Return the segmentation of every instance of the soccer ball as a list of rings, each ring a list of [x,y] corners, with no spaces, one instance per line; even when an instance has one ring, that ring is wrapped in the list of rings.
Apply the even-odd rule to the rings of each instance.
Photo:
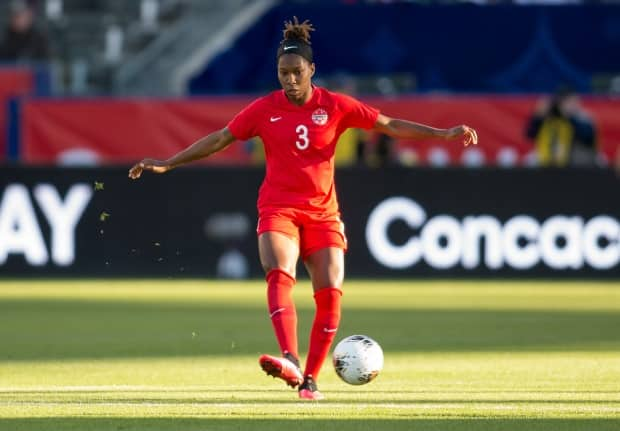
[[[352,385],[362,385],[368,383],[377,377],[383,366],[384,359],[382,350],[378,343],[369,337],[364,335],[352,335],[341,340],[334,349],[333,356],[333,362],[337,375],[344,381]]]

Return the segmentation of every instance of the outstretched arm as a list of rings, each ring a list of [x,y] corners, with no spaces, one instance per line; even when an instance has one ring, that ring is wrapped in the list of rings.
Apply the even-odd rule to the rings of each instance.
[[[465,125],[458,126],[447,129],[440,129],[406,120],[390,118],[380,113],[373,129],[380,132],[395,138],[404,139],[436,138],[453,139],[463,137],[463,142],[465,146],[472,144],[477,144],[478,140],[477,134],[475,130]]]
[[[188,147],[167,160],[159,160],[146,158],[135,164],[129,171],[129,177],[133,179],[139,178],[144,170],[148,170],[157,173],[164,173],[176,167],[208,156],[223,149],[235,141],[235,138],[226,127],[200,139]]]

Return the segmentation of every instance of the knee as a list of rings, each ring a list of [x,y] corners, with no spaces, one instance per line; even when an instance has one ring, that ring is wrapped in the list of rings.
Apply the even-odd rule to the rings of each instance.
[[[273,269],[275,269],[274,265],[270,264],[271,263],[263,262],[261,260],[261,265],[263,270],[265,274],[269,274]]]
[[[322,287],[319,287],[319,290],[328,287],[328,288],[332,288],[338,291],[342,291],[343,282],[343,278],[329,278],[323,285]]]
[[[273,271],[279,271],[285,273],[295,280],[296,277],[295,267],[290,268],[288,268],[284,265],[273,264],[262,262],[261,261],[261,265],[266,276],[267,276]]]
[[[332,277],[332,282],[331,286],[339,290],[342,290],[342,287],[344,279],[344,271],[342,268],[337,274]]]
[[[322,290],[326,288],[331,288],[340,291],[342,290],[342,288],[344,277],[344,271],[340,270],[330,270],[321,274],[317,274],[313,279],[313,285],[315,291]]]
[[[324,285],[340,290],[342,289],[344,278],[344,265],[335,264],[329,266],[326,276],[327,276],[327,283]]]

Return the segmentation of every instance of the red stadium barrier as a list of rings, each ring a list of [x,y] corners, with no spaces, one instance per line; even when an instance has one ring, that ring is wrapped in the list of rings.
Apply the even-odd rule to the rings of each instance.
[[[3,160],[7,152],[7,125],[6,123],[8,115],[7,110],[7,103],[10,98],[19,96],[31,93],[34,88],[34,79],[32,71],[28,68],[24,67],[2,67],[0,70],[0,160]]]
[[[21,158],[26,163],[54,163],[71,156],[96,159],[97,163],[127,163],[147,155],[159,158],[166,158],[208,133],[224,126],[234,115],[252,100],[248,97],[225,97],[176,101],[152,100],[25,100],[22,109],[22,135]],[[488,164],[493,164],[502,148],[509,147],[515,150],[521,163],[533,145],[524,138],[524,130],[529,114],[533,111],[538,98],[534,96],[433,96],[410,96],[391,99],[379,98],[366,99],[370,104],[379,108],[387,115],[400,117],[440,127],[447,127],[462,123],[469,124],[478,130],[480,141],[479,149],[483,154]],[[592,97],[584,99],[583,103],[596,122],[602,151],[608,159],[613,159],[620,144],[619,100]],[[458,143],[439,140],[398,142],[399,150],[414,149],[423,165],[434,148],[444,148],[452,163],[458,163],[465,149]],[[209,163],[226,164],[251,164],[253,157],[247,146],[237,143],[210,160]]]
[[[166,158],[208,133],[222,127],[248,102],[248,98],[227,98],[221,99],[177,101],[147,100],[31,100],[25,101],[22,110],[22,160],[28,163],[54,163],[66,157],[94,157],[100,163],[126,163],[148,155],[158,158]],[[233,145],[211,160],[217,163],[250,163],[251,159],[242,145]]]
[[[483,152],[489,164],[494,164],[501,149],[509,147],[517,151],[521,164],[525,157],[533,148],[533,144],[524,137],[526,124],[538,101],[539,96],[441,96],[433,95],[420,97],[415,96],[392,99],[370,99],[370,103],[379,108],[388,116],[398,116],[438,127],[448,127],[460,124],[467,124],[477,129],[480,144],[477,148]],[[599,144],[603,154],[611,161],[620,147],[620,99],[615,99],[590,97],[583,99],[583,108],[592,115],[597,127]],[[422,160],[427,160],[429,153],[433,148],[442,147],[449,151],[453,162],[458,161],[467,149],[462,146],[435,140],[428,141],[400,142],[401,146],[414,148]]]

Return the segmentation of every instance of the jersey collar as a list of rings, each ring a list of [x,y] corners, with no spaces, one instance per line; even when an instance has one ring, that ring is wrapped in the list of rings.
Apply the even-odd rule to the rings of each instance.
[[[320,95],[321,88],[311,84],[312,88],[312,96],[307,102],[300,106],[294,104],[287,99],[284,89],[281,89],[279,93],[281,100],[288,110],[307,110],[313,108],[317,103],[319,99]]]

